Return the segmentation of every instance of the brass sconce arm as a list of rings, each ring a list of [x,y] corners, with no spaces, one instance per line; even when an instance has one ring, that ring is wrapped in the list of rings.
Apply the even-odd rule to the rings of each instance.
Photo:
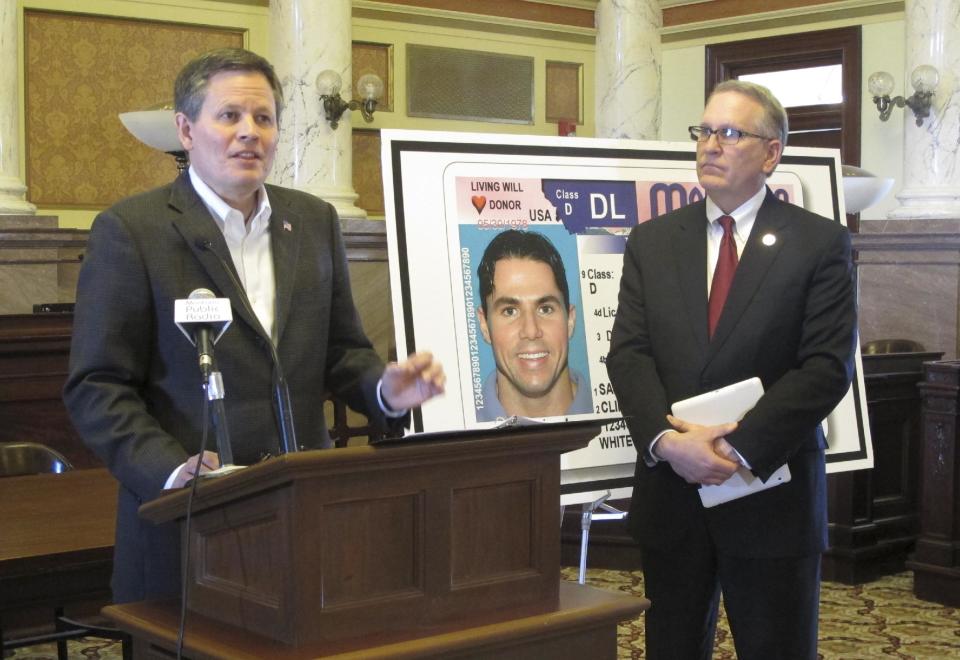
[[[894,107],[909,107],[914,113],[917,127],[922,126],[923,122],[930,114],[934,92],[917,92],[909,97],[897,96],[892,98],[888,95],[874,96],[873,101],[878,110],[881,121],[888,121]]]
[[[934,95],[934,91],[922,92],[918,91],[904,100],[904,104],[912,110],[916,118],[916,125],[921,126],[923,122],[930,114]]]
[[[372,122],[378,103],[383,91],[383,83],[379,77],[374,74],[366,74],[357,81],[357,92],[361,99],[346,101],[341,97],[340,92],[342,81],[340,75],[334,71],[328,69],[318,75],[316,83],[326,118],[333,130],[337,129],[340,119],[346,110],[359,111],[366,122]]]
[[[873,96],[873,101],[878,110],[881,121],[888,121],[894,107],[909,107],[915,116],[917,127],[922,126],[924,120],[930,115],[936,88],[939,82],[939,73],[935,68],[929,65],[920,65],[914,69],[911,75],[911,83],[915,90],[914,94],[906,98],[899,95],[894,97],[890,96],[894,83],[893,76],[886,72],[880,71],[873,73],[868,80],[868,87]]]

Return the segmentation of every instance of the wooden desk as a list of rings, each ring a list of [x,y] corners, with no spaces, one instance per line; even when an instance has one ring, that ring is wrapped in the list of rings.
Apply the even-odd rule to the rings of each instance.
[[[116,511],[117,483],[106,469],[89,469],[57,474],[0,478],[0,616],[34,607],[53,607],[94,600],[109,601]]]
[[[880,576],[904,571],[908,554],[913,550],[919,534],[921,467],[922,448],[920,383],[923,379],[923,363],[940,359],[943,353],[931,352],[864,354],[862,358],[869,421],[874,450],[874,468],[827,475],[829,535],[830,546],[823,555],[822,571],[823,579],[848,584],[859,584],[873,580]]]
[[[70,422],[62,397],[62,390],[67,374],[72,322],[72,314],[39,314],[35,315],[0,315],[0,441],[9,442],[32,441],[42,443],[59,451],[77,468],[101,468],[105,466],[82,442]]]
[[[554,660],[571,659],[614,660],[617,656],[617,622],[633,618],[649,607],[649,600],[561,581],[558,608],[545,613],[519,608],[464,620],[455,626],[436,626],[427,629],[370,635],[295,648],[239,628],[188,613],[183,657],[193,660],[258,660],[264,658],[279,660],[304,660],[310,658],[329,658],[363,660],[407,658],[439,658],[517,660]],[[167,660],[176,649],[179,609],[179,601],[150,601],[105,607],[104,613],[133,638],[133,656],[138,659]]]

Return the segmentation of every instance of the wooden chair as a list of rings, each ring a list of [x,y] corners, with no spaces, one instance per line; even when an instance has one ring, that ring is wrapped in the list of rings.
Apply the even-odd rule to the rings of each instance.
[[[374,442],[380,439],[382,435],[369,424],[359,425],[351,425],[347,405],[340,400],[326,393],[324,399],[329,411],[332,407],[332,414],[327,414],[328,420],[333,420],[327,431],[337,448],[347,447],[351,439],[357,437],[366,437],[368,442]]]
[[[2,442],[0,446],[0,477],[22,476],[46,473],[62,473],[73,468],[72,464],[61,454],[55,450],[42,444],[31,442]]]
[[[0,443],[0,476],[19,476],[44,473],[60,473],[74,468],[69,461],[58,452],[44,445],[30,442]],[[62,607],[55,610],[55,632],[33,637],[4,640],[2,636],[2,625],[0,625],[0,645],[4,651],[56,641],[58,648],[58,660],[66,660],[67,656],[66,640],[90,636],[122,640],[124,660],[133,657],[129,642],[124,634],[115,629],[97,626],[69,619],[64,616]],[[370,424],[350,425],[346,404],[328,394],[325,399],[332,408],[330,418],[332,422],[329,432],[337,447],[346,447],[352,438],[363,437],[372,442],[380,436]]]
[[[924,348],[921,344],[915,341],[907,339],[880,339],[865,343],[862,347],[862,354],[870,355],[895,353],[918,352],[923,352]]]

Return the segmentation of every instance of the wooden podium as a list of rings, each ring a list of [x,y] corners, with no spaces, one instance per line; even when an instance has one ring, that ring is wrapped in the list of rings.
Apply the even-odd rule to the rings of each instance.
[[[556,649],[573,648],[576,636],[608,629],[612,653],[592,657],[615,657],[615,622],[643,611],[646,600],[580,588],[559,591],[559,466],[561,453],[582,447],[599,432],[599,424],[593,422],[435,436],[432,440],[286,454],[221,478],[204,480],[196,491],[189,545],[187,657],[242,657],[237,654],[257,646],[278,657],[322,657],[351,649],[369,657],[376,646],[416,643],[429,649],[431,640],[459,635],[468,648],[471,637],[484,638],[479,629],[528,619],[531,635],[542,635],[543,620],[552,620],[568,637]],[[148,603],[108,607],[103,612],[134,637],[135,642],[169,650],[176,637],[176,603]],[[141,506],[141,515],[154,523],[180,520],[183,530],[187,499],[186,489]],[[514,625],[510,636],[518,648],[531,642]],[[254,639],[227,649],[226,641],[250,638]],[[494,656],[503,657],[506,647],[500,646]]]

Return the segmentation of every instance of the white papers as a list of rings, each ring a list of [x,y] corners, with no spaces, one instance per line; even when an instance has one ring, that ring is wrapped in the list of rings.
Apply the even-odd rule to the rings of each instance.
[[[677,402],[672,405],[672,415],[680,419],[703,425],[713,425],[739,421],[757,402],[763,394],[763,387],[759,378],[751,378],[720,389]],[[714,486],[701,486],[699,492],[703,507],[709,507],[768,489],[789,481],[791,477],[786,464],[776,470],[767,481],[763,482],[744,467],[740,467],[735,474],[722,484]]]
[[[700,487],[699,493],[703,506],[708,508],[713,506],[768,489],[789,481],[791,477],[789,467],[785,464],[774,472],[767,481],[763,482],[751,472],[742,466],[726,481],[719,485],[704,485]]]

